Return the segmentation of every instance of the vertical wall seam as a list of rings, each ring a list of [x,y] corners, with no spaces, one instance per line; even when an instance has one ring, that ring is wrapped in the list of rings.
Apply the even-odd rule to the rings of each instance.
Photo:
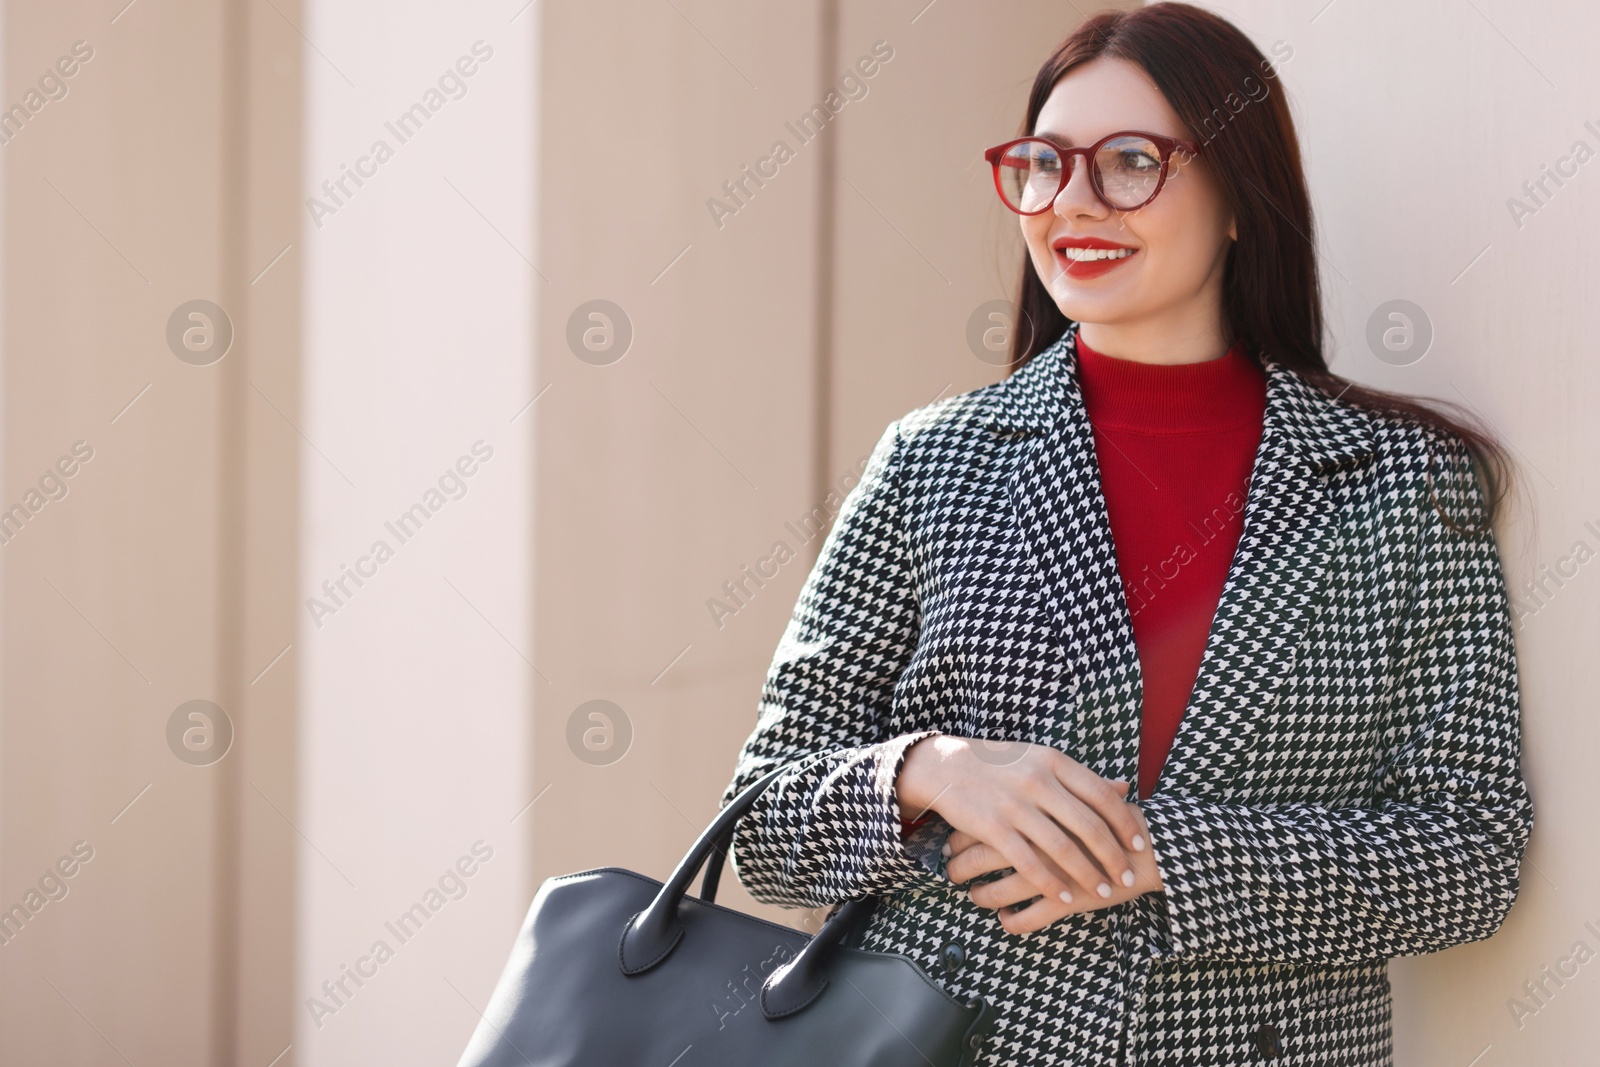
[[[219,1067],[236,1067],[238,1034],[242,840],[241,741],[249,742],[247,699],[242,679],[247,557],[243,530],[250,475],[247,453],[246,365],[251,350],[245,257],[248,253],[250,15],[245,0],[223,0],[221,7],[221,105],[219,109],[222,187],[219,198],[219,301],[234,321],[234,349],[219,364],[218,401],[219,464],[217,544],[218,590],[216,612],[218,700],[234,722],[234,751],[211,767],[217,774],[214,831],[214,943],[211,1063]]]
[[[831,121],[818,138],[820,155],[818,179],[813,374],[814,408],[811,501],[825,501],[829,490],[835,432],[833,402],[835,343],[836,230],[839,132]],[[819,0],[818,99],[831,89],[837,63],[839,23],[838,0]]]

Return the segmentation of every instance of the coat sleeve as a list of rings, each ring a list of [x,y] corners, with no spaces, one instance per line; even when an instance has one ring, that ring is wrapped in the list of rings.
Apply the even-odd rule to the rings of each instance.
[[[767,674],[759,700],[757,722],[739,754],[734,775],[719,801],[722,808],[745,786],[779,766],[787,767],[737,823],[730,852],[735,875],[756,900],[776,905],[818,907],[873,894],[887,894],[923,881],[937,881],[938,840],[921,833],[904,838],[895,786],[908,746],[936,731],[926,729],[888,737],[887,726],[894,688],[918,641],[921,615],[910,572],[900,504],[899,472],[904,444],[897,422],[890,425],[873,450],[860,481],[849,490],[802,591]]]
[[[1368,806],[1328,807],[1302,803],[1242,805],[1186,796],[1156,796],[1141,802],[1165,891],[1147,895],[1151,955],[1168,958],[1345,963],[1427,953],[1489,937],[1500,927],[1518,893],[1520,860],[1531,835],[1534,808],[1520,769],[1520,702],[1509,606],[1493,531],[1461,532],[1444,523],[1423,492],[1415,593],[1400,654],[1396,708],[1403,724],[1399,740],[1378,770],[1376,800]],[[1438,443],[1432,462],[1439,506],[1465,527],[1480,522],[1484,498],[1465,446],[1458,438],[1429,434]]]

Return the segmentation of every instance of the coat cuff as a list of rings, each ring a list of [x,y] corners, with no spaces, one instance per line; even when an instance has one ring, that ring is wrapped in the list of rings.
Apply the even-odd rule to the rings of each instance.
[[[1241,884],[1224,891],[1224,887],[1206,886],[1202,879],[1207,867],[1185,852],[1185,842],[1201,838],[1194,825],[1198,814],[1186,798],[1174,796],[1145,798],[1140,804],[1149,829],[1149,843],[1164,889],[1147,895],[1149,902],[1145,910],[1150,955],[1173,956],[1200,949],[1205,931],[1202,923],[1217,921],[1218,893],[1249,893],[1249,886]],[[1248,864],[1240,863],[1237,868],[1248,869]]]
[[[910,732],[874,745],[874,792],[881,806],[880,818],[873,819],[874,826],[889,833],[875,835],[874,851],[884,857],[896,883],[920,881],[929,877],[943,878],[942,846],[953,829],[937,813],[927,812],[917,820],[902,820],[896,784],[909,748],[922,739],[936,735],[940,731],[927,729]]]

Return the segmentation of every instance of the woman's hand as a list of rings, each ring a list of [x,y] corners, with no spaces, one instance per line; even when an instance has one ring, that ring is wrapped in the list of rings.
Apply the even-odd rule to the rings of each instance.
[[[1020,742],[987,742],[937,733],[908,747],[896,785],[901,815],[911,819],[931,810],[989,850],[965,861],[963,865],[994,861],[990,870],[1011,866],[1021,880],[983,894],[984,901],[1012,892],[1011,904],[1041,893],[1057,911],[1049,922],[1073,910],[1087,910],[1088,898],[1105,905],[1137,894],[1149,862],[1137,868],[1130,857],[1149,857],[1148,832],[1137,806],[1123,802],[1129,783],[1108,781],[1054,747]],[[1021,933],[1045,913],[1030,910],[1025,918],[1002,913],[1002,926]],[[1020,893],[1024,883],[1033,891]]]
[[[1113,886],[1109,897],[1092,893],[1074,881],[1070,903],[1049,895],[1018,872],[975,886],[968,895],[978,906],[999,909],[1002,927],[1012,934],[1026,934],[1048,926],[1066,915],[1108,907],[1143,894],[1164,889],[1149,841],[1148,827],[1142,812],[1136,805],[1126,804],[1135,812],[1146,847],[1133,853],[1132,864],[1136,877],[1133,887]],[[952,833],[945,846],[947,857],[946,872],[953,883],[965,883],[984,874],[1013,867],[1002,855],[969,833],[959,830]],[[1048,857],[1040,856],[1041,861],[1053,865]],[[1012,908],[1027,901],[1033,901],[1025,907]]]

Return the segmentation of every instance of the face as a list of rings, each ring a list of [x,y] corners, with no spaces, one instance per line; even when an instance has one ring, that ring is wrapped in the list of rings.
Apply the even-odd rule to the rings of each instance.
[[[1163,322],[1184,332],[1204,329],[1220,315],[1224,261],[1236,233],[1234,219],[1202,155],[1187,159],[1175,150],[1165,182],[1153,200],[1132,211],[1115,210],[1097,199],[1082,155],[1077,158],[1073,175],[1048,212],[1018,218],[1036,271],[1064,315],[1080,322],[1122,326]],[[1100,57],[1079,66],[1056,83],[1031,133],[1070,147],[1088,146],[1108,133],[1135,130],[1197,141],[1141,68],[1125,60]],[[1133,251],[1123,259],[1078,263],[1058,246],[1087,238]]]

